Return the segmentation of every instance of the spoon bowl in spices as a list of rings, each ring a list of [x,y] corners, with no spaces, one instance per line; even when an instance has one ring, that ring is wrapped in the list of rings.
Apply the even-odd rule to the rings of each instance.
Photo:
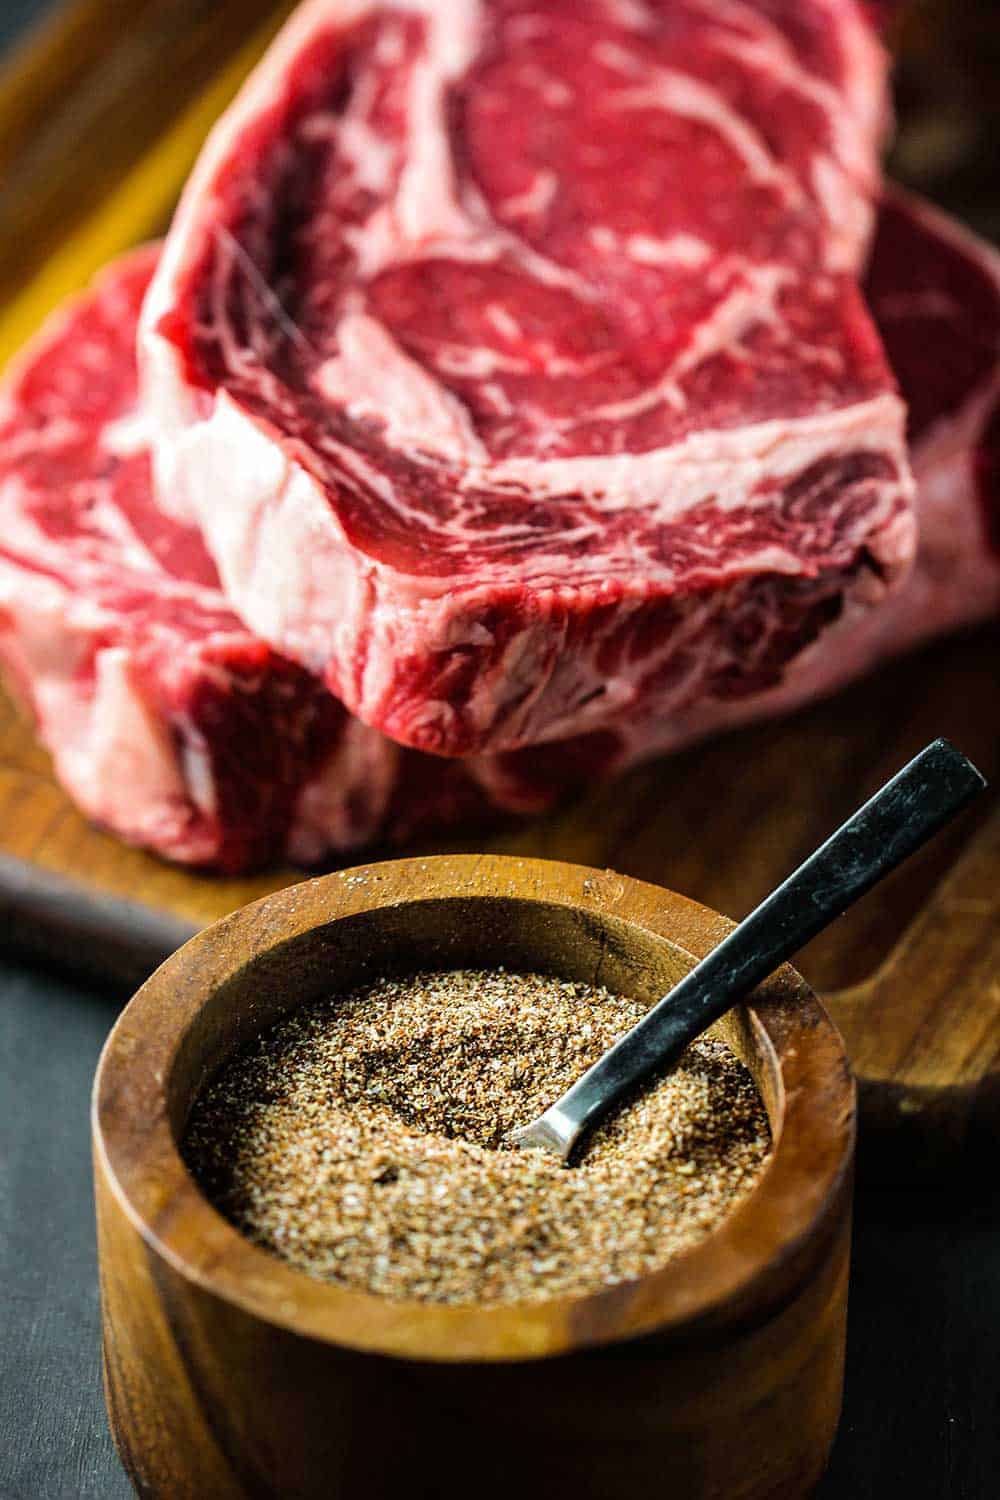
[[[919,849],[987,787],[984,776],[945,738],[931,743],[857,811],[752,912],[664,998],[650,1010],[542,1114],[514,1134],[521,1149],[545,1151],[567,1162],[582,1134],[653,1073],[669,1065],[733,1005]]]

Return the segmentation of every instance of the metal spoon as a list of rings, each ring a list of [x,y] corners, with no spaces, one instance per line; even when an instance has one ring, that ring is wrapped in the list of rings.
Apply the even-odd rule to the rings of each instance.
[[[566,1161],[582,1132],[602,1116],[635,1085],[674,1059],[688,1044],[943,827],[987,786],[984,778],[973,765],[944,738],[932,742],[850,818],[544,1113],[514,1134],[515,1143],[523,1149],[543,1149]]]

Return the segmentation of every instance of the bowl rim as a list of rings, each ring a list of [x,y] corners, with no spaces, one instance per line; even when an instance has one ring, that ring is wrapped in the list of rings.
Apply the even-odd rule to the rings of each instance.
[[[532,901],[626,921],[693,962],[717,943],[734,924],[675,892],[611,872],[562,862],[497,855],[441,855],[356,866],[279,890],[215,923],[184,944],[147,980],[120,1015],[103,1048],[93,1084],[92,1123],[95,1172],[145,1243],[185,1280],[252,1316],[303,1337],[362,1353],[412,1360],[470,1363],[537,1359],[646,1336],[691,1338],[723,1322],[761,1316],[788,1300],[844,1220],[850,1191],[856,1130],[856,1090],[840,1035],[806,982],[787,964],[758,989],[743,1010],[761,1048],[777,1066],[783,1119],[768,1165],[747,1198],[701,1241],[644,1276],[591,1294],[540,1301],[478,1305],[393,1300],[318,1280],[247,1240],[201,1193],[180,1157],[168,1116],[167,1088],[176,1054],[192,1022],[212,993],[266,953],[347,917],[408,904],[452,898]]]

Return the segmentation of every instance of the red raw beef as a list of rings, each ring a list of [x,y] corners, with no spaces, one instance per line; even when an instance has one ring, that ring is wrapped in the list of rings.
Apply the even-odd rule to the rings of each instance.
[[[867,292],[911,407],[914,470],[918,474],[921,539],[917,565],[904,587],[877,611],[847,612],[765,692],[646,732],[599,734],[464,764],[403,750],[349,716],[314,680],[253,638],[230,614],[197,533],[153,505],[145,424],[137,414],[133,336],[139,303],[157,252],[143,249],[109,269],[90,293],[52,321],[9,378],[0,414],[0,657],[34,711],[61,778],[85,812],[120,834],[178,860],[236,870],[284,855],[307,862],[383,837],[398,838],[482,813],[489,802],[501,810],[538,810],[575,784],[744,720],[788,711],[924,638],[1000,611],[1000,255],[929,207],[895,194],[882,210]]]
[[[886,105],[885,54],[855,0],[307,0],[212,136],[188,187],[144,310],[141,355],[161,503],[198,522],[234,609],[261,636],[323,678],[355,714],[402,743],[452,756],[610,731],[639,736],[753,698],[838,616],[880,603],[911,562],[914,534],[903,408],[855,279],[867,249]]]
[[[305,863],[382,838],[397,839],[465,817],[481,816],[488,804],[474,767],[407,752],[353,719],[319,682],[251,635],[229,609],[197,531],[161,512],[153,502],[146,426],[136,409],[135,333],[140,305],[159,252],[148,247],[108,268],[90,292],[56,316],[11,371],[0,405],[0,656],[12,684],[32,710],[61,780],[86,814],[123,837],[176,860],[235,872],[285,856]],[[531,810],[555,795],[554,788],[537,792],[510,766],[489,801],[515,810]]]
[[[913,197],[891,189],[882,204],[865,289],[908,408],[912,466],[916,478],[919,545],[916,563],[903,586],[875,611],[848,607],[811,647],[792,661],[772,689],[728,705],[708,705],[676,721],[661,735],[647,727],[620,735],[611,759],[620,766],[750,721],[781,714],[827,695],[884,662],[932,638],[1000,615],[1000,253],[938,210]]]

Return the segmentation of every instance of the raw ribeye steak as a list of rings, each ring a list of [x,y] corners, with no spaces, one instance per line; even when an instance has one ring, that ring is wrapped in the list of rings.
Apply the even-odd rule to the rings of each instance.
[[[475,767],[405,751],[351,717],[317,680],[251,635],[229,609],[198,533],[155,508],[145,427],[136,412],[135,329],[157,251],[146,248],[110,267],[90,292],[53,319],[12,371],[0,401],[0,656],[12,686],[30,707],[62,781],[86,814],[125,838],[177,860],[234,872],[284,856],[310,863],[325,854],[482,814],[488,803]],[[536,787],[513,761],[495,775],[489,801],[515,811],[544,805],[558,790],[544,781]]]
[[[793,709],[926,637],[1000,611],[1000,255],[926,206],[896,195],[882,211],[867,290],[910,406],[921,537],[917,565],[903,589],[878,610],[849,613],[794,661],[778,688],[674,720],[666,733],[622,731],[461,764],[402,750],[350,717],[302,672],[256,642],[228,612],[196,533],[159,512],[153,503],[143,429],[136,416],[132,329],[155,253],[141,251],[105,273],[94,292],[56,319],[21,361],[8,386],[0,422],[0,653],[33,708],[63,781],[87,812],[125,837],[172,857],[233,870],[285,854],[309,863],[325,853],[481,815],[486,797],[500,810],[538,810],[574,784],[740,722]]]
[[[879,610],[858,621],[848,617],[829,636],[831,668],[837,683],[858,675],[878,661],[930,638],[1000,613],[1000,252],[927,203],[894,190],[883,203],[865,290],[909,409],[909,437],[918,493],[919,546],[916,565],[902,588]]]
[[[885,101],[885,56],[852,0],[308,0],[211,137],[185,195],[144,310],[141,349],[145,397],[154,416],[159,501],[197,519],[234,608],[257,633],[319,675],[359,717],[401,742],[449,756],[653,723],[758,692],[843,609],[877,603],[910,563],[914,542],[903,409],[855,279],[868,243]]]
[[[891,189],[882,204],[865,290],[909,410],[912,467],[916,478],[919,545],[916,564],[901,588],[875,611],[850,606],[813,646],[793,659],[776,688],[726,705],[708,705],[676,720],[662,735],[653,729],[620,733],[614,761],[622,765],[749,721],[784,713],[828,694],[889,659],[933,637],[1000,615],[1000,253],[938,210],[913,197]]]

